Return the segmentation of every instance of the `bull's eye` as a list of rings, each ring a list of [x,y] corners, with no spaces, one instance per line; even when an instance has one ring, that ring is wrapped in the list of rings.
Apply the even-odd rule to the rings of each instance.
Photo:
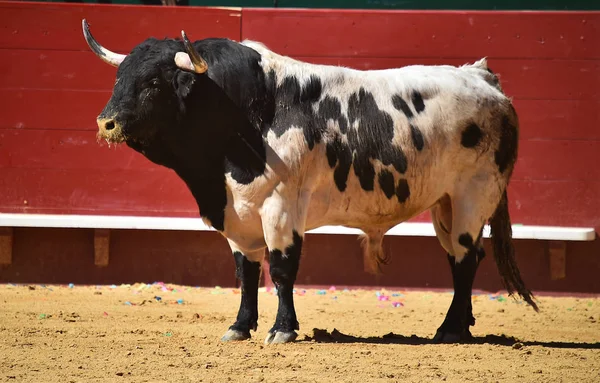
[[[156,78],[151,80],[150,85],[154,87],[158,87],[160,83],[159,81],[160,80]]]

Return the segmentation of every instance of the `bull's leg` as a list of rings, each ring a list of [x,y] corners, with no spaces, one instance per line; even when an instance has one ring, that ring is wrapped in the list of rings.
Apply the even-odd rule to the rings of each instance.
[[[299,327],[294,306],[293,293],[294,284],[298,271],[303,239],[296,231],[293,231],[293,238],[291,243],[283,249],[272,248],[269,253],[270,275],[276,287],[279,300],[277,314],[274,326],[270,330],[265,340],[266,344],[275,343],[284,343],[291,342],[296,339],[297,335],[296,331]]]
[[[498,189],[495,185],[479,184],[480,180],[474,180],[471,184],[467,183],[457,186],[461,188],[450,201],[446,200],[439,204],[439,209],[432,209],[436,231],[444,248],[448,251],[448,259],[452,273],[454,289],[454,296],[444,321],[437,331],[434,340],[445,342],[454,342],[471,339],[470,327],[476,323],[472,313],[471,295],[473,283],[479,263],[484,258],[485,254],[480,242],[481,234],[486,218],[491,216],[499,199]]]
[[[434,340],[445,342],[454,342],[462,340],[467,340],[471,338],[469,327],[475,325],[475,319],[472,313],[472,304],[471,300],[472,288],[473,283],[478,265],[481,260],[485,255],[483,248],[476,249],[473,246],[473,250],[468,251],[460,263],[456,263],[456,257],[448,254],[448,259],[452,273],[454,289],[454,294],[453,299],[444,321],[437,331]]]
[[[245,340],[251,338],[250,330],[256,331],[257,327],[258,313],[258,288],[261,269],[260,260],[264,254],[264,250],[262,250],[245,255],[238,250],[234,250],[233,253],[236,266],[236,275],[241,284],[241,301],[236,321],[222,337],[222,341]]]
[[[302,191],[298,193],[298,188],[281,188],[265,201],[261,214],[264,236],[269,252],[270,276],[277,289],[278,301],[278,309],[274,325],[270,330],[265,340],[265,344],[291,342],[296,339],[299,326],[294,305],[293,290],[299,268],[308,203],[310,199],[310,193]]]

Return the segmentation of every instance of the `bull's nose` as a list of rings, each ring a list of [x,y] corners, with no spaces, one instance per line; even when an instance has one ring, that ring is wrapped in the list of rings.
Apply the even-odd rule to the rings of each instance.
[[[114,119],[100,118],[98,118],[97,121],[98,126],[100,130],[109,131],[113,130],[116,126]]]
[[[97,118],[97,122],[99,129],[97,135],[98,139],[103,139],[110,143],[119,143],[123,142],[127,139],[124,134],[122,126],[113,118],[102,118]]]

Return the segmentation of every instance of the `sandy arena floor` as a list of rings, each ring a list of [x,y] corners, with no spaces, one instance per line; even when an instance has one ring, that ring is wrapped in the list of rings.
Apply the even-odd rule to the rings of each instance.
[[[263,340],[275,317],[276,299],[272,291],[261,290],[259,297],[259,329],[252,340],[239,343],[223,343],[218,340],[235,318],[240,297],[238,290],[197,288],[156,284],[150,285],[138,284],[130,286],[26,286],[0,285],[0,381],[13,382],[299,382],[426,382],[434,381],[523,382],[600,382],[600,298],[540,298],[540,314],[512,298],[483,294],[475,297],[473,310],[478,323],[472,330],[477,344],[445,345],[432,344],[430,340],[443,319],[452,297],[450,293],[348,290],[297,290],[296,304],[301,330],[295,344],[264,346]]]

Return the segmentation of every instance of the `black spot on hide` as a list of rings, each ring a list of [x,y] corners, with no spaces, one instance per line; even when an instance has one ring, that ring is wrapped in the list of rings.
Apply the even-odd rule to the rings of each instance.
[[[374,190],[375,171],[371,160],[378,160],[387,165],[392,165],[401,173],[406,172],[407,161],[403,151],[392,144],[394,132],[392,117],[379,109],[372,95],[361,88],[358,93],[352,94],[349,99],[348,110],[348,122],[342,114],[340,101],[331,97],[325,97],[319,105],[317,118],[325,131],[328,121],[332,120],[338,124],[340,132],[334,134],[327,144],[326,149],[329,166],[335,168],[334,179],[338,190],[345,191],[351,165],[354,165],[354,171],[358,178],[362,189],[366,191]],[[392,176],[392,194],[394,189]],[[357,129],[351,126],[357,124]]]
[[[334,139],[327,143],[326,150],[328,161],[331,168],[335,167],[337,163],[337,166],[334,171],[334,179],[336,186],[341,192],[345,191],[347,185],[347,181],[351,165],[352,165],[352,154],[348,145],[342,142],[340,136],[336,135]]]
[[[327,96],[320,102],[318,111],[320,119],[323,119],[322,124],[327,124],[328,121],[331,120],[338,123],[341,134],[347,134],[348,124],[346,117],[342,115],[341,110],[341,105],[339,101],[335,98]],[[326,125],[322,128],[325,129]]]
[[[392,141],[394,133],[393,119],[389,114],[379,109],[372,94],[361,88],[358,93],[354,93],[349,97],[348,114],[350,127],[358,121],[357,129],[349,128],[347,136],[348,142],[354,153],[354,169],[363,190],[368,191],[373,190],[375,172],[371,160],[378,159],[385,165],[393,165],[398,172],[405,173],[407,168],[407,159],[401,148],[394,145]]]
[[[392,198],[394,194],[394,175],[389,171],[384,169],[379,172],[379,183],[382,190],[388,199]]]
[[[405,173],[407,168],[407,160],[403,150],[392,144],[394,133],[394,123],[391,115],[379,109],[372,94],[362,88],[357,92],[350,95],[348,103],[348,119],[342,113],[342,106],[339,99],[327,95],[321,99],[323,87],[321,80],[313,75],[302,87],[296,77],[290,76],[283,79],[279,87],[274,87],[275,81],[273,77],[273,84],[275,95],[275,116],[270,129],[279,137],[292,127],[302,129],[310,151],[318,143],[322,141],[324,132],[329,130],[326,148],[326,153],[329,166],[334,169],[334,178],[337,188],[342,192],[346,190],[350,167],[354,164],[354,171],[363,190],[370,191],[374,190],[375,172],[372,161],[379,160],[385,165],[392,165],[399,173]],[[423,136],[416,128],[412,130],[413,142],[417,148],[423,148]],[[328,129],[328,124],[333,124],[334,130]],[[263,135],[268,133],[264,130]]]
[[[320,98],[322,90],[322,85],[321,80],[313,74],[305,84],[301,87],[297,78],[292,76],[284,78],[280,86],[276,87],[275,96],[276,109],[271,129],[276,133],[278,137],[282,135],[292,127],[302,129],[307,143],[310,150],[313,150],[315,144],[321,141],[324,126],[315,117],[313,111],[313,104],[317,102]]]
[[[409,120],[412,140],[413,144],[418,151],[422,150],[424,146],[424,139],[421,131],[410,121],[414,118],[414,115],[408,104],[406,102],[400,95],[394,95],[392,98],[392,102],[394,106],[397,110],[402,111]],[[412,96],[412,101],[414,106],[417,113],[420,113],[425,109],[423,99],[420,93],[416,91],[413,91]]]
[[[336,132],[326,146],[326,150],[329,166],[332,168],[336,167],[334,173],[334,180],[338,189],[343,192],[347,186],[347,180],[352,161],[352,154],[348,145],[342,141],[342,136]],[[340,133],[343,135],[347,133],[348,127],[348,123],[346,117],[342,115],[340,102],[335,98],[326,95],[319,105],[317,118],[324,132],[327,128],[328,121],[332,121],[338,124]]]
[[[412,102],[414,106],[417,113],[420,113],[424,111],[425,107],[424,102],[422,96],[419,92],[415,90],[412,94]]]
[[[401,111],[405,114],[407,118],[411,119],[414,116],[409,106],[408,105],[401,96],[395,94],[392,98],[392,102],[394,106],[396,109]]]
[[[424,140],[423,136],[421,132],[418,128],[411,124],[410,126],[411,132],[411,136],[413,143],[413,144],[418,151],[422,150],[424,146]]]
[[[405,179],[400,179],[396,188],[396,195],[400,203],[404,203],[410,196],[410,191],[407,180]]]
[[[480,141],[482,137],[482,132],[480,128],[476,124],[472,123],[466,127],[462,133],[461,141],[461,145],[467,148],[472,148],[476,146]]]
[[[500,139],[498,147],[495,153],[495,161],[501,174],[507,169],[512,169],[516,161],[518,146],[518,130],[516,126],[510,122],[508,116],[503,116],[501,124]]]
[[[316,76],[312,75],[304,86],[300,95],[300,103],[312,103],[316,102],[320,99],[322,90],[322,84],[320,79]]]

